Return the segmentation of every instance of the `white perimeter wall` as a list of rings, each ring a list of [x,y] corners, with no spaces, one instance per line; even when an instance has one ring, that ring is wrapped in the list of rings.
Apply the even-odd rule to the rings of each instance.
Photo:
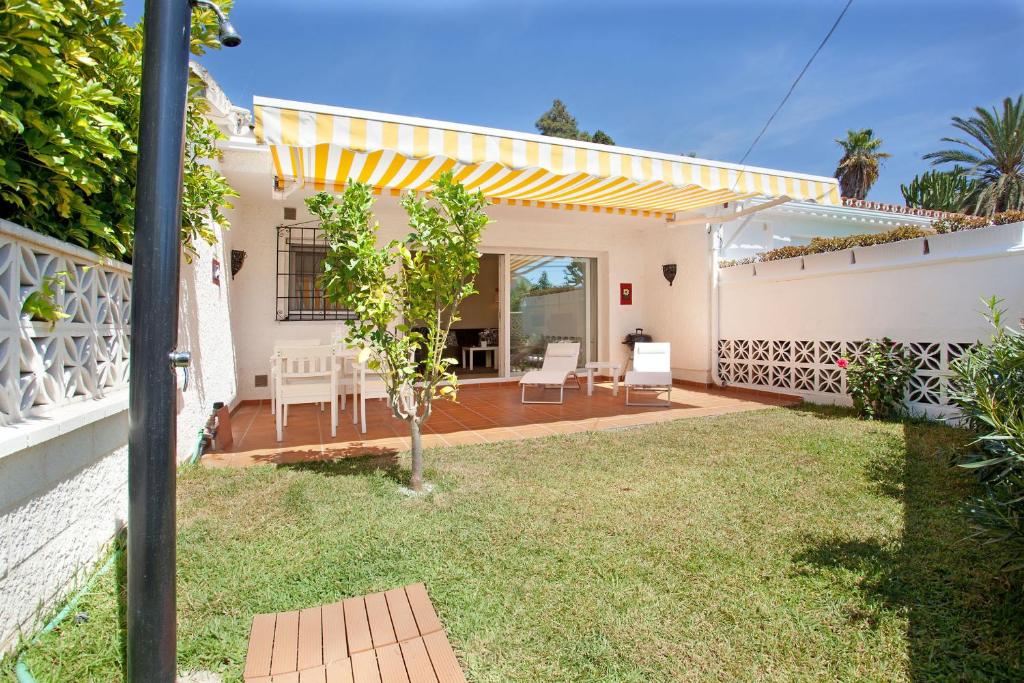
[[[59,407],[32,422],[0,428],[0,654],[13,648],[22,634],[32,634],[59,603],[89,571],[127,519],[127,391],[123,389],[99,398]],[[193,454],[197,434],[209,415],[214,401],[233,402],[235,395],[235,366],[229,316],[230,261],[228,248],[222,243],[211,247],[203,244],[192,264],[181,264],[179,348],[192,350],[193,363],[188,390],[178,393],[178,462]],[[220,287],[212,283],[211,271],[214,257],[224,264]],[[148,305],[136,300],[135,307]]]
[[[949,363],[969,343],[990,338],[991,330],[981,316],[981,299],[995,295],[1004,300],[1008,322],[1015,324],[1024,317],[1024,224],[1018,223],[781,261],[728,268],[720,270],[720,338],[724,340],[719,371],[729,383],[788,391],[816,400],[846,402],[843,392],[821,391],[836,367],[828,343],[844,343],[842,353],[852,352],[851,342],[886,336],[907,343],[923,365],[912,385],[912,405],[932,414],[942,414],[945,395],[944,375]]]

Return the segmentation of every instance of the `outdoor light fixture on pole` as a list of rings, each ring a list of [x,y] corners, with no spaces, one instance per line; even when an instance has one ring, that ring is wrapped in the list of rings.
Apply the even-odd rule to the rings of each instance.
[[[132,289],[133,295],[129,411],[129,501],[127,563],[127,679],[132,683],[173,683],[176,678],[176,538],[176,367],[188,367],[189,352],[177,350],[178,300],[184,131],[189,65],[189,48],[192,7],[200,5],[213,8],[218,16],[220,41],[229,48],[240,43],[239,35],[210,0],[145,0],[143,62]]]

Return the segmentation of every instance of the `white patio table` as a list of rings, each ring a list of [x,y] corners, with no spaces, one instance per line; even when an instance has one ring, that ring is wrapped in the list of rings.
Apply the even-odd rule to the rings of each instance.
[[[474,346],[462,347],[462,367],[467,367],[467,352],[468,354],[468,370],[474,370],[474,353],[481,351],[485,353],[485,367],[496,367],[495,361],[497,352],[499,348],[497,345],[491,346],[484,346]]]
[[[613,395],[618,396],[619,377],[622,369],[621,363],[613,361],[592,361],[585,364],[587,375],[587,390],[588,396],[592,395],[593,389],[594,371],[600,369],[612,370],[613,386]]]

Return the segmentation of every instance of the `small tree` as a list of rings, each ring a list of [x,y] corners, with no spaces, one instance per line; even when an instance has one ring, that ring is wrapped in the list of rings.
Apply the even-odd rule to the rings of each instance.
[[[451,324],[458,320],[458,307],[465,297],[476,293],[474,280],[479,268],[479,240],[488,220],[484,211],[487,201],[481,193],[470,193],[447,172],[438,179],[435,189],[426,197],[410,193],[401,198],[411,229],[404,242],[395,239],[380,247],[376,240],[379,224],[372,222],[373,192],[368,184],[351,182],[339,199],[323,191],[307,200],[308,208],[319,219],[329,244],[321,283],[327,299],[355,312],[356,319],[348,323],[346,343],[364,348],[360,359],[382,375],[392,413],[409,424],[411,439],[411,488],[416,491],[423,489],[421,427],[429,418],[434,398],[456,398],[457,378],[450,368],[457,361],[442,356]]]

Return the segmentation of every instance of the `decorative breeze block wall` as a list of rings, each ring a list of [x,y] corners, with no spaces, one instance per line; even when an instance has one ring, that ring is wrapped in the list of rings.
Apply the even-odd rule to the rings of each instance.
[[[740,385],[820,397],[843,397],[847,392],[845,371],[837,366],[838,359],[845,357],[852,361],[862,359],[867,349],[868,341],[732,339],[719,340],[719,377],[726,385]],[[974,346],[976,342],[943,342],[895,341],[897,347],[904,349],[918,360],[918,369],[910,381],[906,399],[909,405],[930,412],[948,407],[948,378],[950,364]]]
[[[127,386],[131,307],[131,266],[120,262],[101,259],[88,251],[33,232],[9,222],[0,220],[0,425],[11,425],[70,403],[103,396],[106,391]],[[48,322],[32,320],[21,312],[25,299],[46,284],[48,278],[58,281],[56,301],[67,316],[52,325]]]

